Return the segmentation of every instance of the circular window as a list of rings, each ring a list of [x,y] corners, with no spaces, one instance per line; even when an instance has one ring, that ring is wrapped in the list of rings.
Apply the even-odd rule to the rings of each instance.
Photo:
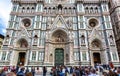
[[[31,24],[31,20],[29,19],[23,19],[22,21],[24,26],[27,27],[29,27]]]
[[[95,19],[90,19],[89,21],[89,25],[92,27],[94,27],[98,25],[98,21]]]

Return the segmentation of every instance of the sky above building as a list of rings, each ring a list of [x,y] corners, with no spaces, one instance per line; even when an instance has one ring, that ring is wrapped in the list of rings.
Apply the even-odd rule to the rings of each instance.
[[[12,4],[11,5],[11,0],[0,0],[0,34],[5,35],[6,33],[6,27],[8,26],[9,16],[11,10]]]

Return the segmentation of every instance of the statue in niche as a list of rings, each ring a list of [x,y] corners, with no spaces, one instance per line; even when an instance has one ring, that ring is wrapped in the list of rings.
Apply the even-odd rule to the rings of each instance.
[[[99,41],[93,41],[92,43],[92,47],[95,47],[97,48],[101,45],[97,42]]]
[[[113,44],[113,37],[114,36],[110,35],[110,40],[109,38],[110,44]]]
[[[81,43],[84,44],[85,42],[85,38],[83,34],[81,37]]]
[[[22,42],[20,45],[20,47],[25,48],[23,47],[27,47],[25,42]]]
[[[37,44],[37,38],[34,38],[34,44]]]
[[[64,39],[62,38],[60,33],[59,33],[55,41],[58,42],[64,42]]]
[[[67,20],[67,23],[70,28],[72,25],[72,21],[71,20]]]
[[[21,40],[20,43],[20,47],[25,48],[28,46],[26,41],[25,40]]]

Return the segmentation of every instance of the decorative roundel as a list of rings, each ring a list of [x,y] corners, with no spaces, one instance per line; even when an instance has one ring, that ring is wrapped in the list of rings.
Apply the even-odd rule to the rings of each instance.
[[[25,27],[29,27],[31,24],[31,20],[27,18],[26,18],[22,20],[22,22]]]
[[[98,20],[93,18],[89,20],[89,26],[94,27],[96,27],[98,24]]]

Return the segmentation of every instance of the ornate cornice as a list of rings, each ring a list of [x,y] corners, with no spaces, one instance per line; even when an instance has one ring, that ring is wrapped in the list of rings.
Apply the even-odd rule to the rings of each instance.
[[[109,2],[109,0],[76,0],[76,3],[96,3],[105,2]]]
[[[44,0],[11,0],[12,3],[40,3],[44,2]]]

